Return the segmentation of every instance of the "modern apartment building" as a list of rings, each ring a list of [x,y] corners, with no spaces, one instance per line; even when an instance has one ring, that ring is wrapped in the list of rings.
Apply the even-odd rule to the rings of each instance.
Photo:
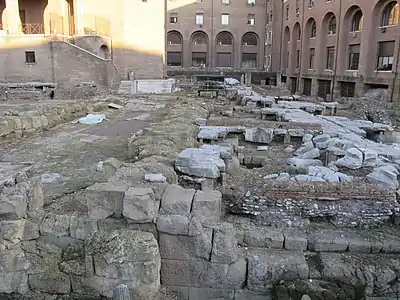
[[[78,82],[93,81],[104,87],[117,84],[118,80],[126,78],[128,74],[132,74],[137,78],[160,78],[164,77],[165,20],[165,0],[28,0],[0,0],[0,82],[25,82],[32,81],[57,83],[62,86],[73,86]]]
[[[166,25],[166,62],[168,70],[224,70],[239,71],[248,70],[253,71],[265,69],[265,54],[266,0],[167,0]]]
[[[271,45],[266,45],[266,56],[270,57],[268,65],[271,71],[280,72],[282,81],[286,83],[290,90],[307,95],[326,97],[330,95],[337,96],[362,96],[367,88],[388,88],[390,97],[393,101],[400,100],[399,55],[400,48],[399,5],[397,1],[383,0],[269,0],[267,4],[267,31],[272,32]]]

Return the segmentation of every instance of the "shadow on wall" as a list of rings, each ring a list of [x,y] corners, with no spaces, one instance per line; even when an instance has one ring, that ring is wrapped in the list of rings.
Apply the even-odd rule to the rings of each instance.
[[[246,1],[238,2],[233,10],[227,5],[225,10],[221,10],[220,4],[214,4],[214,8],[211,8],[212,4],[207,1],[200,3],[190,0],[176,2],[168,1],[166,17],[166,64],[169,70],[183,68],[203,69],[208,68],[243,70],[262,70],[264,66],[264,60],[265,10],[263,0],[254,5],[249,5]],[[227,21],[227,25],[221,24]]]
[[[92,36],[84,37],[86,36],[78,37],[75,44],[64,40],[50,40],[42,36],[36,37],[27,35],[25,36],[6,36],[0,37],[0,44],[1,48],[0,55],[0,82],[20,83],[27,82],[56,82],[60,88],[70,88],[74,86],[78,83],[87,82],[95,82],[101,89],[117,89],[121,81],[127,78],[129,70],[135,73],[135,68],[122,70],[115,65],[119,59],[123,60],[125,56],[139,61],[162,59],[151,54],[132,49],[120,48],[114,47],[111,51],[109,43],[102,43],[100,38]]]

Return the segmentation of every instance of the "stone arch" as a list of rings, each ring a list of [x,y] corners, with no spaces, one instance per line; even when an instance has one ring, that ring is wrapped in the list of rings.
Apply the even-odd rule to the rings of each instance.
[[[322,21],[322,26],[325,35],[331,35],[336,34],[337,30],[337,20],[335,14],[332,12],[328,12],[324,17]]]
[[[216,65],[217,67],[226,68],[230,68],[234,66],[234,39],[232,34],[228,31],[222,31],[216,35],[216,45],[215,49],[216,53]]]
[[[291,65],[295,68],[300,68],[301,52],[301,31],[300,23],[296,22],[293,27],[292,34],[291,53],[292,53],[290,57],[291,60],[290,65]]]
[[[217,45],[233,45],[234,41],[233,36],[230,32],[226,31],[219,32],[216,38]]]
[[[177,31],[169,31],[167,35],[167,44],[170,45],[182,45],[183,41],[183,38],[181,33]]]
[[[241,43],[241,68],[244,69],[257,69],[259,46],[258,48],[259,42],[259,38],[257,34],[253,32],[247,32],[242,36]]]
[[[301,39],[301,27],[299,22],[297,22],[294,24],[292,36],[293,36],[293,41],[296,38],[297,41],[300,41]]]
[[[194,44],[202,45],[206,45],[209,43],[209,39],[207,34],[203,31],[195,31],[191,36],[191,43]]]
[[[317,34],[317,25],[315,19],[312,17],[308,19],[306,23],[307,37],[310,38],[315,38]]]
[[[290,30],[288,26],[286,26],[284,30],[283,38],[282,53],[282,70],[288,69],[289,65],[290,51],[289,53],[290,46],[289,48],[290,40]]]
[[[201,31],[196,31],[194,32],[193,32],[190,39],[191,43],[190,42],[191,56],[191,66],[194,67],[198,67],[202,68],[208,66],[209,64],[209,58],[208,60],[209,54],[208,46],[209,44],[209,38],[207,34],[205,32]]]
[[[102,44],[104,45],[101,45],[100,50],[100,56],[105,59],[110,59],[111,57],[111,53],[109,49],[106,45]]]
[[[258,45],[258,41],[259,39],[257,34],[253,32],[246,32],[242,37],[242,45],[251,46],[256,46]]]
[[[386,26],[394,26],[398,24],[399,20],[399,5],[397,1],[393,1],[385,2],[387,1],[383,1],[377,3],[376,8],[380,11],[378,20],[379,22],[379,26],[383,27]],[[378,8],[381,7],[381,9]]]
[[[360,7],[359,9],[355,10],[351,17],[350,22],[350,31],[353,32],[358,31],[362,31],[363,27],[364,16],[363,12]]]

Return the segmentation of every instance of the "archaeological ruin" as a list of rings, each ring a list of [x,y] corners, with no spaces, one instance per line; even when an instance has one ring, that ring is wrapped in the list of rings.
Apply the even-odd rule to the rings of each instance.
[[[400,206],[398,199],[400,159],[396,119],[384,103],[374,106],[376,91],[368,98],[339,98],[334,102],[294,95],[282,88],[246,85],[226,77],[223,89],[215,96],[212,89],[200,95],[193,87],[180,86],[177,80],[148,84],[143,93],[103,93],[87,83],[65,92],[54,86],[2,85],[0,104],[0,299],[58,299],[251,300],[396,299],[400,293],[400,240],[399,236]],[[149,93],[150,86],[158,92]]]

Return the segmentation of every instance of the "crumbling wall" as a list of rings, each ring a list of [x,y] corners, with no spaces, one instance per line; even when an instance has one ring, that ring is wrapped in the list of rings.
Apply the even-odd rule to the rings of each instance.
[[[0,138],[10,137],[19,138],[33,134],[43,130],[47,130],[59,124],[67,122],[77,118],[85,116],[89,112],[99,111],[107,107],[107,102],[67,102],[64,104],[54,104],[40,105],[36,110],[22,111],[21,112],[9,110],[4,117],[0,116]]]
[[[393,216],[398,214],[400,207],[396,200],[395,191],[379,185],[363,182],[339,183],[341,184],[315,182],[309,183],[300,183],[293,181],[268,180],[266,186],[250,188],[245,195],[232,199],[230,210],[235,213],[244,214],[255,217],[260,223],[272,225],[284,222],[293,226],[303,226],[309,224],[310,220],[317,219],[324,219],[339,227],[378,226],[390,221]]]

